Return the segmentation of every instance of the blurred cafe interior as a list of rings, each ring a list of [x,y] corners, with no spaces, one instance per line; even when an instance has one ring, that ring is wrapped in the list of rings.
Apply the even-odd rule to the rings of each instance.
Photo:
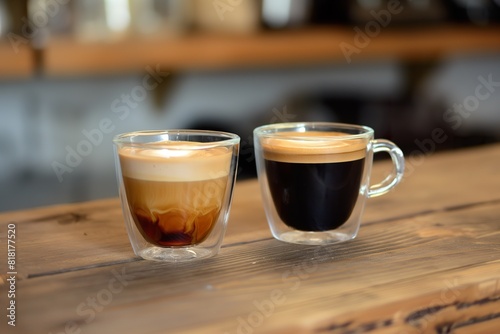
[[[500,140],[500,0],[116,0],[0,0],[0,211],[90,200],[118,196],[112,149],[112,137],[120,133],[144,129],[199,128],[236,132],[242,138],[238,180],[255,177],[252,130],[260,124],[291,121],[332,121],[367,125],[375,129],[376,136],[390,139],[402,147],[409,162],[422,163],[422,158],[435,152],[482,145]]]

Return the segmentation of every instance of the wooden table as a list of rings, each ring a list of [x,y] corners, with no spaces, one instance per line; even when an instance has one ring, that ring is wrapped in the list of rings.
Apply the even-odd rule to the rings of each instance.
[[[2,333],[332,333],[500,333],[500,144],[477,148],[409,158],[409,170],[403,182],[394,192],[369,201],[359,236],[352,242],[324,247],[290,245],[273,239],[267,227],[256,180],[237,183],[228,231],[220,254],[214,258],[194,263],[170,264],[145,261],[135,257],[129,245],[117,199],[12,212],[0,215],[2,280],[0,329]],[[6,297],[10,288],[6,265],[7,224],[15,224],[16,240],[15,299]],[[16,327],[7,326],[7,303],[16,300]],[[375,164],[375,178],[390,166],[387,161]]]

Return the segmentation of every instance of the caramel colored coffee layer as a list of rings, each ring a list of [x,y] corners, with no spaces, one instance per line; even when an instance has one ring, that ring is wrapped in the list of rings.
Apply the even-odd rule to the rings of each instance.
[[[232,156],[232,150],[225,147],[211,147],[209,143],[183,142],[163,142],[145,147],[124,147],[119,150],[120,162],[122,169],[124,186],[129,207],[136,226],[145,239],[156,246],[165,247],[196,245],[206,239],[218,221],[226,192]]]
[[[338,132],[331,132],[310,131],[306,132],[282,132],[274,134],[273,137],[264,137],[261,142],[265,159],[274,161],[296,163],[322,163],[343,162],[363,159],[366,155],[366,148],[368,144],[368,139],[362,138],[349,138],[349,134]]]
[[[127,195],[127,200],[135,223],[140,232],[147,241],[161,247],[194,245],[203,241],[209,234],[217,222],[222,208],[228,176],[219,178],[199,181],[167,182],[147,181],[124,177],[124,184]]]

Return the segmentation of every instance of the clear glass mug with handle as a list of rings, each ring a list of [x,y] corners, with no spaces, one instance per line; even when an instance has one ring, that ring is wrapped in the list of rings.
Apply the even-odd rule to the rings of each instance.
[[[374,130],[366,126],[324,122],[304,122],[302,123],[280,123],[261,126],[254,130],[254,144],[257,169],[264,207],[269,226],[274,237],[279,240],[298,244],[321,245],[342,242],[356,238],[367,198],[383,195],[392,189],[401,181],[404,171],[404,157],[402,151],[393,143],[384,139],[374,139]],[[381,183],[370,185],[370,178],[373,160],[373,153],[384,152],[389,154],[393,163],[393,169]]]

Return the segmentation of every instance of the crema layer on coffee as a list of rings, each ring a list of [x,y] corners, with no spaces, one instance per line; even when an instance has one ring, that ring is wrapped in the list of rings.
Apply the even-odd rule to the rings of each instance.
[[[343,162],[363,159],[366,155],[366,148],[368,144],[368,139],[360,138],[347,138],[351,135],[345,133],[337,132],[307,131],[309,132],[282,132],[276,133],[271,137],[263,137],[261,143],[265,159],[274,161],[296,163],[324,163]]]
[[[207,147],[207,143],[187,142],[161,142],[147,148],[130,146],[120,148],[119,151],[120,160],[123,176],[146,181],[178,182],[189,181],[198,181],[214,179],[229,175],[230,164],[232,157],[232,153],[231,149],[224,147]]]

